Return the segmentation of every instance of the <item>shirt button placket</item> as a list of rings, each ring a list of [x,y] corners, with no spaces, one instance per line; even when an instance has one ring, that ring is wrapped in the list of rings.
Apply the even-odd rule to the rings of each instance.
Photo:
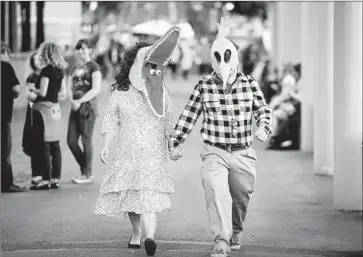
[[[234,116],[233,103],[231,94],[228,94],[227,97],[227,108],[230,114],[229,118],[230,122],[230,132],[232,136],[232,137],[236,137],[237,136],[234,132],[233,121],[234,123],[235,118]]]

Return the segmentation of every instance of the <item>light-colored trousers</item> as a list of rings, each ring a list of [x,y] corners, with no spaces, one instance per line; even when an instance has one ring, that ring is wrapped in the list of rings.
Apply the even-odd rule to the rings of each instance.
[[[203,162],[201,168],[201,179],[205,194],[206,205],[212,229],[215,247],[220,248],[224,248],[229,245],[229,241],[232,234],[239,234],[243,229],[242,224],[246,217],[247,207],[250,200],[250,195],[254,190],[256,175],[255,164],[257,160],[256,153],[252,147],[242,150],[230,152],[205,143],[204,142],[201,152],[201,157]]]

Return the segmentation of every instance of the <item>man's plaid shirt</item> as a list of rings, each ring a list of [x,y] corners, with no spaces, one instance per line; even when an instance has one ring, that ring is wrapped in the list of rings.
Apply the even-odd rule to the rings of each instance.
[[[222,81],[214,71],[202,79],[197,84],[175,127],[175,131],[170,140],[171,145],[175,147],[184,142],[191,131],[202,111],[204,117],[202,125],[201,134],[204,141],[209,141],[210,143],[229,144],[247,146],[251,145],[253,137],[252,132],[252,115],[256,120],[256,125],[263,128],[269,135],[272,131],[272,122],[271,109],[266,103],[262,92],[257,82],[251,77],[238,72],[236,81],[232,85],[230,93],[227,93],[222,87]]]

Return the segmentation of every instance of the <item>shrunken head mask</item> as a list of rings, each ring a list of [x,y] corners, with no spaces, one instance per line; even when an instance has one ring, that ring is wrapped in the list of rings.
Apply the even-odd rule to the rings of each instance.
[[[160,116],[164,116],[164,101],[165,103],[164,94],[164,74],[173,52],[176,48],[180,37],[180,28],[176,26],[173,26],[159,39],[151,46],[141,48],[138,52],[129,74],[129,78],[132,85],[144,93],[149,105],[155,114]]]
[[[218,32],[216,40],[213,43],[211,47],[211,54],[212,66],[215,72],[219,75],[223,82],[223,88],[226,88],[227,83],[233,83],[236,77],[238,69],[239,62],[237,49],[235,45],[227,38],[228,31],[228,27],[227,20],[222,16],[220,23],[216,25],[218,25]]]

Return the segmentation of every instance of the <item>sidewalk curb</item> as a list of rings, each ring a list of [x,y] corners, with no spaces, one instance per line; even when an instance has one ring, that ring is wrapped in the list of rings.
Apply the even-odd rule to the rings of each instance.
[[[78,241],[72,242],[43,242],[21,243],[2,243],[2,253],[46,252],[47,251],[62,251],[97,250],[101,250],[101,249],[114,251],[129,252],[130,250],[126,248],[128,241],[98,241],[94,242]],[[313,256],[342,257],[354,257],[363,256],[363,252],[358,250],[354,251],[350,251],[342,249],[332,249],[328,250],[320,249],[305,249],[287,248],[278,246],[262,245],[243,245],[239,251],[233,251],[232,256],[304,256],[308,257]],[[158,248],[158,252],[171,253],[179,253],[183,254],[188,253],[194,254],[198,253],[203,254],[208,254],[212,248],[212,243],[203,242],[173,241],[169,241],[157,240]],[[143,242],[141,247],[143,248]]]

